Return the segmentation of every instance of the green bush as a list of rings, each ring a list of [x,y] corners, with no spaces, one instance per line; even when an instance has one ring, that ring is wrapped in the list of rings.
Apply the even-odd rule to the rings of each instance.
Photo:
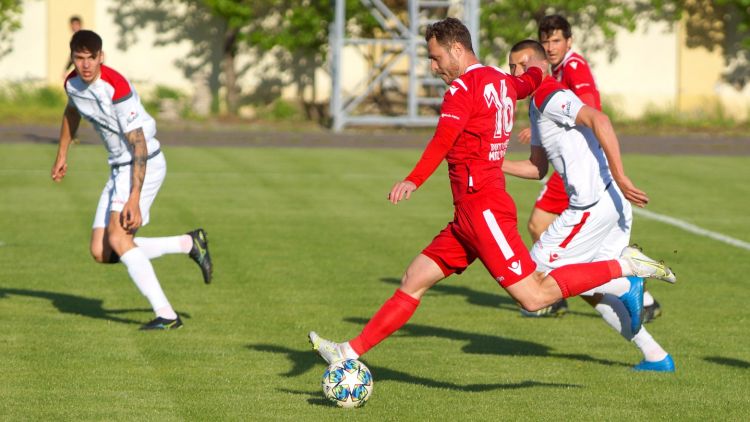
[[[187,95],[178,89],[163,85],[157,85],[151,93],[142,98],[142,103],[147,112],[154,117],[157,118],[161,109],[161,100],[170,99],[177,101],[180,110],[180,114],[182,115],[187,99]]]
[[[272,120],[292,120],[297,119],[301,117],[301,112],[297,106],[289,102],[282,99],[278,99],[271,105],[267,113],[266,117]]]
[[[16,106],[39,108],[53,108],[58,109],[64,106],[67,102],[65,92],[61,89],[48,86],[40,87],[29,86],[28,84],[14,83],[6,86],[0,89],[0,103],[5,104],[12,104]]]
[[[45,86],[41,87],[26,83],[14,83],[0,86],[0,115],[4,121],[20,124],[31,123],[59,123],[67,100],[66,96],[62,88]]]

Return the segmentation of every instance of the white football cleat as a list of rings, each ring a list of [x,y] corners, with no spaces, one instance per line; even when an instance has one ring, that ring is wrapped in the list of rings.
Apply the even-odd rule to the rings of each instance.
[[[634,275],[638,277],[659,279],[671,283],[676,283],[676,276],[669,267],[661,261],[656,261],[642,253],[640,249],[637,245],[632,245],[624,248],[621,254],[620,258],[624,259],[629,263]]]
[[[341,349],[341,344],[322,338],[316,332],[312,331],[307,335],[314,350],[329,364],[330,364],[347,359]]]

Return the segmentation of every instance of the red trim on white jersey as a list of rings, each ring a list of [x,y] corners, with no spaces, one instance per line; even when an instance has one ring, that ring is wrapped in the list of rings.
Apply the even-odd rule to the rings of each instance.
[[[101,69],[100,78],[111,85],[114,89],[114,93],[112,97],[112,102],[115,104],[123,101],[131,97],[132,93],[129,82],[119,73],[113,69],[101,64]]]

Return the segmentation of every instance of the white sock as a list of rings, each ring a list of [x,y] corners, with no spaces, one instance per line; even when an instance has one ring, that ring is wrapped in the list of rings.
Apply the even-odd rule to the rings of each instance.
[[[655,362],[663,360],[667,356],[667,352],[658,344],[648,332],[644,326],[635,336],[632,341],[642,352],[646,361]]]
[[[616,260],[620,266],[622,271],[622,277],[626,277],[634,275],[633,270],[628,260],[621,258],[616,259]]]
[[[148,259],[152,259],[157,258],[165,254],[188,254],[192,247],[192,238],[188,235],[179,235],[179,236],[152,238],[137,237],[133,239],[137,246],[142,249]]]
[[[606,294],[595,308],[609,325],[617,331],[626,339],[633,342],[643,354],[645,360],[654,362],[659,361],[665,358],[667,353],[653,338],[643,326],[635,336],[632,335],[630,327],[630,317],[623,303],[616,296]]]
[[[349,342],[345,342],[340,344],[340,350],[346,359],[358,359],[360,355],[356,353],[350,345]]]
[[[644,307],[650,306],[654,304],[655,300],[653,296],[648,291],[644,291],[643,303]]]
[[[588,291],[583,294],[586,295],[592,295],[596,293],[606,294],[610,294],[619,297],[628,292],[630,288],[630,281],[624,277],[620,277]]]
[[[120,257],[121,262],[126,266],[129,274],[139,290],[149,301],[157,316],[168,319],[175,319],[177,316],[162,290],[151,263],[141,248],[137,247],[131,249]]]

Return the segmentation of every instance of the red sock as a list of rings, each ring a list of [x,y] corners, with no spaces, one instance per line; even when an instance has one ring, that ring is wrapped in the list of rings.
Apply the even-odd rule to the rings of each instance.
[[[622,270],[619,264],[616,260],[608,260],[589,263],[567,265],[554,270],[549,273],[557,283],[562,293],[564,298],[575,296],[599,286],[611,280],[622,276]]]
[[[359,336],[349,341],[350,346],[357,354],[362,355],[383,340],[402,327],[408,321],[415,311],[418,306],[420,301],[410,296],[398,288],[392,297],[387,300],[378,311],[365,326]]]

